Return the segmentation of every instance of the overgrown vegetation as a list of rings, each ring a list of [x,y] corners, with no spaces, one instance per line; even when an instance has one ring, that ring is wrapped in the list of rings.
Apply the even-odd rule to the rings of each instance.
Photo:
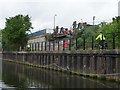
[[[97,35],[98,35],[101,30],[106,38],[106,40],[109,44],[109,47],[112,48],[113,40],[114,38],[115,40],[116,49],[119,49],[120,47],[120,16],[113,18],[111,23],[102,22],[101,24],[93,26],[89,26],[87,27],[82,30],[77,31],[78,42],[78,46],[81,46],[83,43],[83,37],[85,37],[86,43],[87,41],[86,46],[90,47],[89,46],[91,45],[92,37],[93,35],[94,41],[95,44],[97,41],[95,39]]]
[[[117,17],[116,17],[112,19],[112,23],[106,25],[101,28],[101,29],[104,33],[106,36],[108,40],[108,41],[112,41],[114,37],[115,39],[116,48],[119,48],[120,50],[120,16],[119,16]]]
[[[30,29],[34,28],[32,27],[32,23],[30,21],[30,17],[27,15],[23,16],[25,15],[17,15],[14,17],[10,17],[7,19],[6,17],[6,21],[5,25],[6,24],[4,29],[2,31],[2,42],[3,50],[8,50],[6,51],[11,50],[19,50],[20,46],[22,48],[24,48],[24,46],[27,42],[28,38],[27,37],[29,31],[30,33]]]

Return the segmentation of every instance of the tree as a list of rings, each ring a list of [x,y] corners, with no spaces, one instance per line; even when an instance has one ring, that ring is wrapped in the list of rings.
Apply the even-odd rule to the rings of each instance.
[[[30,21],[30,17],[28,15],[22,16],[24,15],[17,15],[14,17],[9,17],[9,19],[6,19],[5,27],[2,31],[3,35],[3,50],[19,50],[20,47],[23,48],[25,44],[26,44],[28,39],[27,40],[27,35],[29,31],[30,33],[30,29],[33,29],[32,24]]]
[[[114,18],[113,18],[112,17],[112,22],[108,24],[103,26],[103,27],[100,28],[101,32],[102,30],[103,32],[104,33],[106,37],[109,42],[109,46],[111,42],[111,49],[112,47],[112,42],[113,38],[115,38],[116,48],[120,48],[120,16]]]

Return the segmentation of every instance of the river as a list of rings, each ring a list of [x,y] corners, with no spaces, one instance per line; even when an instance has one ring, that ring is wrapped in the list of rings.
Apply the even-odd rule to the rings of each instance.
[[[38,88],[36,89],[45,88],[120,88],[120,84],[113,82],[104,81],[100,80],[93,79],[82,77],[83,76],[72,75],[68,73],[64,73],[55,71],[47,70],[39,68],[37,68],[29,66],[22,65],[8,62],[3,62],[2,67],[3,65],[2,72],[2,80],[0,81],[0,85],[3,90],[5,89],[6,90],[12,89],[13,90],[18,90],[18,88],[22,90],[25,90],[29,88],[34,88],[32,89]]]

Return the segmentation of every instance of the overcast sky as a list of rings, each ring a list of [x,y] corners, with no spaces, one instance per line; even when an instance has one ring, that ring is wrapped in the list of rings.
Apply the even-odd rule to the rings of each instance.
[[[93,20],[93,16],[95,16],[95,24],[97,24],[103,21],[110,22],[112,18],[113,17],[118,16],[118,1],[120,1],[120,0],[0,0],[0,28],[2,28],[2,30],[5,26],[5,18],[13,17],[16,15],[21,14],[26,15],[28,14],[31,18],[32,26],[35,28],[31,31],[33,32],[47,28],[51,28],[51,30],[54,26],[54,15],[57,14],[57,16],[55,16],[55,25],[62,26],[68,28],[70,28],[73,22],[74,21],[81,22],[81,18],[83,21],[83,22],[87,22],[91,24],[92,24]]]

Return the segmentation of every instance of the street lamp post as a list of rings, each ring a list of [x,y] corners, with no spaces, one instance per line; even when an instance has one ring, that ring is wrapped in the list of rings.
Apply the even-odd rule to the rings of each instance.
[[[55,16],[57,16],[55,13],[54,18],[54,31],[55,29]]]
[[[94,48],[94,36],[92,36],[92,51]],[[95,16],[93,16],[93,28],[95,31],[95,26],[94,22],[95,20]]]
[[[93,27],[94,25],[95,15],[94,17],[93,15]]]

